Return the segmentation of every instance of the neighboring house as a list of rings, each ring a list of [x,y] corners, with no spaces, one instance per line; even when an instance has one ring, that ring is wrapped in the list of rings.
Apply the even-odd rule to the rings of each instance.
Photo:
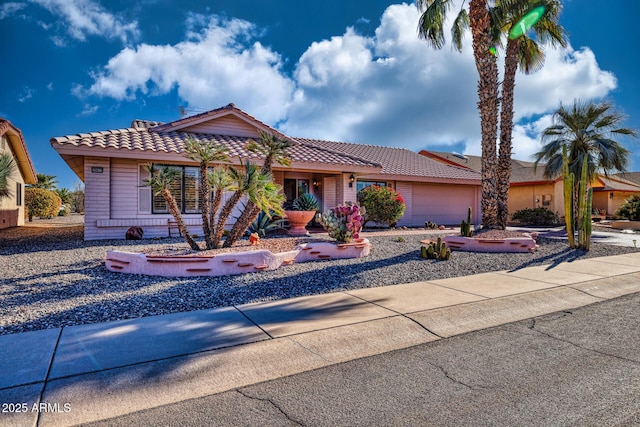
[[[523,209],[544,207],[562,216],[564,211],[563,198],[563,183],[561,178],[550,180],[543,177],[544,165],[540,165],[536,170],[534,163],[511,159],[511,167],[510,188],[508,198],[508,206],[510,214]],[[463,154],[422,150],[419,154],[423,155],[443,163],[466,167],[477,172],[481,172],[481,156],[461,155]]]
[[[8,181],[9,197],[0,199],[0,229],[24,225],[25,209],[25,184],[35,184],[37,181],[37,176],[31,160],[21,131],[10,122],[0,117],[0,153],[8,153],[13,157],[16,167]]]
[[[526,208],[545,207],[557,213],[561,218],[564,214],[564,203],[563,182],[561,177],[551,180],[543,178],[544,164],[540,164],[536,170],[533,162],[528,162],[511,159],[512,168],[510,180],[509,201],[509,213]],[[606,176],[601,175],[592,183],[593,193],[593,210],[600,216],[612,216],[628,196],[636,193],[640,193],[640,173],[626,173]],[[420,154],[447,164],[458,165],[480,172],[481,168],[481,156],[462,155],[455,153],[437,152],[422,150]],[[634,182],[636,178],[639,182]]]
[[[142,227],[148,237],[168,235],[167,222],[171,217],[163,198],[152,196],[151,188],[142,185],[148,175],[144,168],[146,164],[180,166],[183,170],[183,179],[173,190],[179,202],[187,223],[196,232],[201,231],[197,197],[198,165],[184,157],[184,142],[189,137],[227,146],[235,164],[243,157],[261,165],[262,158],[246,149],[247,141],[260,138],[258,131],[269,132],[291,142],[292,167],[273,166],[274,180],[283,187],[288,203],[304,192],[310,192],[318,198],[324,210],[348,201],[356,201],[357,191],[369,184],[389,185],[401,193],[407,204],[405,214],[397,225],[422,226],[427,220],[443,224],[457,224],[464,218],[468,206],[474,206],[474,219],[477,223],[480,203],[480,174],[465,168],[444,165],[404,149],[289,137],[232,105],[224,107],[168,123],[135,120],[129,128],[51,138],[52,146],[85,184],[85,240],[123,238],[128,227],[136,225]]]

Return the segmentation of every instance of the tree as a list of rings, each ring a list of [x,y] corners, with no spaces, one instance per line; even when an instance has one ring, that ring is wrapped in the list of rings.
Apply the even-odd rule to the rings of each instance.
[[[365,227],[367,222],[371,221],[379,223],[383,223],[391,226],[397,222],[404,214],[406,206],[402,196],[390,187],[371,185],[361,190],[357,196],[358,204],[366,209],[363,218],[363,222],[362,226]]]
[[[150,177],[144,181],[144,184],[151,187],[155,195],[162,195],[168,206],[170,212],[176,221],[177,226],[185,240],[189,245],[191,249],[199,251],[200,248],[191,235],[186,226],[179,207],[169,189],[172,183],[181,177],[181,172],[179,169],[166,166],[158,169],[154,169],[149,166],[145,169],[150,173]]]
[[[580,176],[582,157],[587,153],[587,176],[590,183],[596,176],[599,171],[607,175],[613,171],[625,172],[628,164],[628,156],[630,152],[616,139],[620,137],[627,137],[637,138],[637,133],[634,129],[622,127],[624,116],[615,110],[613,105],[608,102],[583,102],[575,99],[572,107],[567,108],[562,104],[553,117],[553,124],[545,129],[542,134],[542,149],[535,154],[534,169],[541,162],[546,162],[543,175],[549,179],[554,179],[562,172],[563,146],[567,149],[569,169],[576,176]]]
[[[11,196],[11,190],[10,192],[8,181],[13,172],[15,168],[15,163],[11,155],[3,152],[0,156],[0,199]]]
[[[185,157],[191,160],[198,162],[200,174],[199,197],[200,202],[199,204],[202,216],[203,232],[207,249],[213,249],[210,237],[212,235],[211,224],[210,206],[211,198],[211,188],[209,184],[209,165],[215,162],[228,161],[228,156],[226,147],[221,145],[215,145],[209,141],[201,142],[198,140],[188,137],[185,143]]]
[[[494,8],[492,8],[493,30],[497,37],[496,44],[500,42],[500,37],[508,34],[516,23],[533,7],[540,6],[545,6],[545,15],[532,27],[536,39],[524,35],[515,39],[507,38],[503,81],[501,87],[502,99],[500,113],[500,138],[498,160],[496,172],[498,223],[499,228],[505,229],[508,218],[508,196],[510,185],[512,142],[514,108],[513,104],[515,88],[515,78],[518,68],[526,74],[531,74],[542,68],[545,58],[544,51],[538,42],[547,42],[553,47],[566,47],[567,42],[564,30],[558,23],[561,6],[559,0],[497,0]]]
[[[58,195],[55,192],[41,188],[30,187],[25,190],[25,206],[27,213],[29,222],[33,221],[33,217],[48,218],[58,215],[62,202]]]
[[[291,162],[289,151],[292,142],[278,138],[274,135],[266,132],[259,131],[260,138],[257,142],[252,140],[247,144],[247,150],[264,156],[264,160],[261,173],[271,176],[273,162],[279,163],[284,166],[290,166]],[[271,216],[270,210],[265,210],[249,199],[244,210],[233,225],[229,235],[233,242],[241,237],[262,211]],[[269,197],[275,197],[274,194]]]
[[[62,188],[60,189],[56,189],[54,190],[56,193],[60,198],[63,204],[70,204],[72,200],[72,193],[66,188]]]
[[[57,188],[56,176],[41,173],[37,173],[37,182],[29,186],[35,188],[40,188],[53,191]]]
[[[453,43],[457,50],[461,50],[462,46],[461,41],[465,29],[470,27],[472,34],[472,43],[475,62],[479,76],[478,89],[479,100],[478,105],[481,122],[481,137],[482,159],[481,173],[482,181],[482,197],[481,201],[482,215],[482,222],[485,227],[492,228],[499,227],[497,215],[497,196],[495,171],[497,159],[496,148],[499,103],[498,94],[498,73],[497,58],[491,52],[494,38],[492,34],[491,20],[488,3],[484,0],[469,0],[469,13],[465,9],[461,9],[454,21],[452,31]],[[419,10],[424,11],[419,20],[419,36],[427,41],[433,47],[439,49],[444,45],[443,23],[452,4],[451,0],[417,0]]]

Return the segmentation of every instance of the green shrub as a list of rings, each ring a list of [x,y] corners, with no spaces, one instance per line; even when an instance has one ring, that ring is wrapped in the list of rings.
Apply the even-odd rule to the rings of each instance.
[[[364,207],[366,212],[364,216],[363,228],[368,221],[370,221],[386,224],[392,226],[403,216],[406,207],[403,199],[400,194],[389,187],[372,185],[363,189],[359,192],[357,197],[359,205]]]
[[[47,218],[51,218],[58,215],[62,202],[59,196],[55,192],[40,188],[31,187],[25,190],[25,205],[28,211],[28,217],[29,221],[32,221],[33,217]]]
[[[630,198],[626,199],[624,203],[620,206],[615,215],[620,218],[637,221],[640,220],[640,194],[633,194]]]
[[[540,207],[536,208],[529,208],[516,211],[512,216],[512,220],[518,221],[524,225],[539,226],[555,225],[559,223],[558,215],[545,207]]]

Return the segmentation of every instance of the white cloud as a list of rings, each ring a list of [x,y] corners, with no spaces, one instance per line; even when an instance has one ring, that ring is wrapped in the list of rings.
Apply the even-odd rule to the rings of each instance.
[[[449,44],[439,51],[431,48],[417,36],[418,11],[414,5],[400,4],[387,7],[373,36],[362,36],[350,27],[341,35],[312,43],[297,62],[291,76],[284,73],[281,55],[255,41],[261,31],[247,21],[193,15],[188,18],[188,40],[175,45],[153,46],[144,44],[123,50],[92,76],[95,82],[88,88],[75,87],[75,94],[108,96],[120,100],[145,95],[164,94],[176,88],[179,96],[193,108],[207,109],[216,108],[231,102],[265,122],[278,126],[289,135],[404,147],[414,150],[436,146],[443,147],[464,144],[466,154],[480,154],[480,123],[477,108],[477,73],[471,47],[471,35],[466,36],[462,53],[452,50]],[[564,50],[548,50],[546,64],[542,70],[530,76],[519,74],[517,79],[515,105],[514,154],[523,161],[539,149],[538,135],[550,122],[550,115],[562,102],[567,103],[576,98],[586,99],[603,97],[616,87],[615,76],[599,68],[593,52],[587,48],[576,50],[570,47]]]
[[[90,116],[94,114],[98,111],[99,107],[100,106],[96,105],[84,104],[83,109],[80,113],[77,114],[78,117],[85,117]]]
[[[18,102],[23,103],[32,98],[36,90],[31,88],[27,86],[24,86],[21,92],[18,96]]]
[[[8,2],[0,5],[0,21],[14,14],[18,11],[26,7],[26,3],[12,2]]]
[[[119,39],[123,44],[127,44],[133,40],[137,39],[139,35],[138,25],[136,21],[131,22],[127,22],[111,13],[93,0],[30,0],[31,2],[36,3],[50,11],[54,15],[62,17],[66,30],[71,37],[77,40],[84,41],[86,40],[87,35],[100,36],[110,39]],[[59,37],[56,36],[55,43],[59,46],[63,45]]]
[[[190,108],[213,109],[232,102],[264,121],[274,123],[284,118],[294,87],[293,82],[282,74],[282,61],[280,55],[263,46],[258,42],[249,43],[255,32],[254,26],[248,22],[236,19],[222,20],[214,16],[200,33],[189,31],[189,40],[174,45],[156,46],[143,44],[134,48],[126,48],[111,59],[103,70],[93,75],[94,83],[87,89],[76,87],[73,92],[77,95],[99,95],[119,99],[134,99],[138,93],[150,95],[167,93],[175,87],[180,97],[188,102]]]

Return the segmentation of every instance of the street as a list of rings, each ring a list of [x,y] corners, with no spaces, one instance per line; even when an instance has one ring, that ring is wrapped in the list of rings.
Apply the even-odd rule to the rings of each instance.
[[[640,293],[565,312],[561,312],[336,365],[214,395],[157,408],[91,424],[96,426],[165,425],[185,426],[210,425],[264,426],[302,425],[379,426],[396,425],[425,426],[638,426],[640,420]]]

